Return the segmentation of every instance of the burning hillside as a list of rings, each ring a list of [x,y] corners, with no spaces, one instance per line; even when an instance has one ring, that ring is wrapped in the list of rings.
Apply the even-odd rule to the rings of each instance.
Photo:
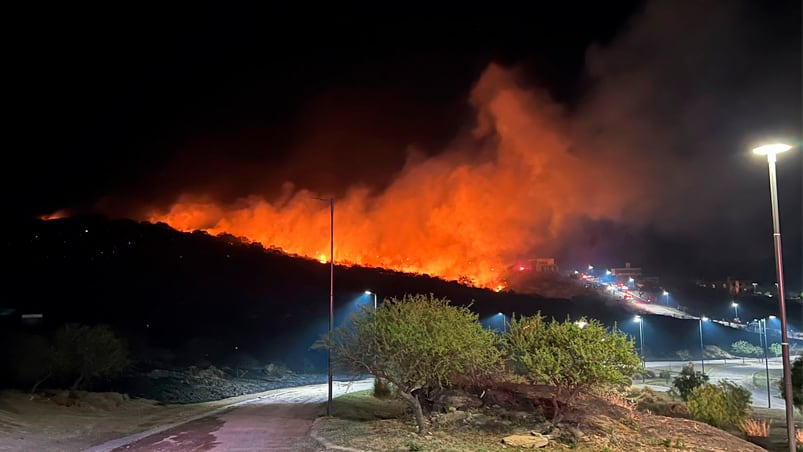
[[[521,87],[514,73],[491,65],[476,84],[469,99],[476,112],[476,122],[469,136],[456,138],[453,146],[429,158],[410,151],[406,164],[382,192],[359,186],[351,187],[335,200],[335,262],[387,268],[407,272],[428,274],[490,288],[500,287],[505,270],[523,256],[552,253],[557,239],[579,218],[619,218],[635,193],[631,190],[616,190],[628,179],[621,161],[599,149],[591,155],[571,139],[564,111],[541,93]],[[255,193],[234,203],[223,204],[210,194],[183,193],[168,209],[155,209],[144,219],[163,222],[183,231],[202,229],[214,234],[226,232],[313,259],[328,260],[330,223],[328,206],[313,197],[320,195],[287,182],[280,196],[270,199]]]

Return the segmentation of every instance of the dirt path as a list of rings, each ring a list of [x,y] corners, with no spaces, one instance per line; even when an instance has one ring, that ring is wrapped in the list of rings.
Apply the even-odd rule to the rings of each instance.
[[[152,434],[146,433],[116,440],[91,448],[91,452],[110,451],[290,451],[306,452],[321,451],[325,449],[309,436],[313,421],[324,412],[327,395],[327,384],[290,388],[273,391],[259,399],[246,402],[189,422],[161,430],[157,427]],[[366,380],[352,383],[335,382],[333,389],[335,395],[371,388],[371,381]]]

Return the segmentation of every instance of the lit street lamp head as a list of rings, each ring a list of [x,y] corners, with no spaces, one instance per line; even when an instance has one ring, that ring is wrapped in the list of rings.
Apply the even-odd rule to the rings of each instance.
[[[779,153],[786,152],[792,148],[792,146],[780,143],[774,143],[761,146],[753,149],[753,153],[760,155],[766,155],[769,162],[774,162],[776,159],[776,155]]]
[[[636,315],[634,318],[634,322],[639,322],[639,324],[642,320],[642,317],[640,315]]]

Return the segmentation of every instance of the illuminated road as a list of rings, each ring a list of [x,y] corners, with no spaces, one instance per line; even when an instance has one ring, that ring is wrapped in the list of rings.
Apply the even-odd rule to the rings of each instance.
[[[758,388],[753,383],[753,375],[759,371],[763,377],[766,371],[765,364],[757,359],[731,359],[727,359],[705,360],[705,369],[710,378],[710,383],[716,383],[720,381],[728,381],[743,387],[751,392],[751,404],[756,407],[767,407],[767,388]],[[695,364],[695,370],[701,370],[700,360],[694,361],[668,361],[648,362],[644,363],[648,369],[663,370],[671,370],[673,379],[683,366],[691,362]],[[780,397],[780,393],[775,387],[771,385],[771,408],[776,409],[785,409],[785,401]],[[770,358],[767,367],[771,370],[782,370],[781,358]],[[666,391],[669,388],[661,388]]]
[[[177,425],[162,426],[139,434],[111,441],[88,450],[92,452],[109,451],[217,451],[279,451],[308,452],[325,450],[323,446],[310,437],[310,430],[315,419],[324,413],[328,393],[326,384],[281,389],[262,393],[259,397],[235,404]],[[334,396],[372,388],[373,380],[362,380],[353,382],[334,382],[333,391]]]

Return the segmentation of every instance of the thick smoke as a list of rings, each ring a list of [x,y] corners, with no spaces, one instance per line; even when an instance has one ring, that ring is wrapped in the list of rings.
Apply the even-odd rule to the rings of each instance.
[[[515,72],[492,65],[484,72],[471,93],[471,102],[478,116],[470,138],[460,137],[461,148],[451,148],[431,158],[412,155],[398,176],[380,194],[356,187],[336,201],[336,260],[432,274],[454,279],[466,277],[483,286],[499,285],[503,272],[559,238],[569,222],[581,217],[618,219],[636,195],[624,189],[627,171],[616,157],[597,159],[571,152],[574,146],[567,134],[568,126],[564,112],[543,93],[521,86]],[[307,256],[327,255],[329,219],[327,209],[306,190],[287,186],[284,195],[275,200],[251,196],[234,205],[223,206],[188,195],[168,210],[150,217],[183,229],[205,228],[213,232],[226,232]]]
[[[771,136],[798,136],[798,102],[800,65],[799,47],[775,40],[772,29],[783,24],[757,20],[765,12],[755,5],[737,2],[684,2],[661,0],[648,3],[631,21],[631,26],[609,44],[592,46],[587,53],[587,93],[571,110],[552,101],[544,91],[528,84],[516,69],[490,65],[481,75],[468,96],[475,115],[468,132],[457,135],[450,146],[435,155],[410,149],[404,167],[379,191],[356,185],[336,197],[336,261],[432,274],[451,279],[466,277],[481,285],[495,288],[508,268],[533,257],[559,255],[598,259],[595,242],[617,243],[617,236],[648,226],[658,234],[682,234],[696,237],[704,232],[722,228],[712,246],[748,240],[727,226],[736,222],[751,226],[764,203],[765,173],[755,167],[748,150],[755,141]],[[236,202],[224,202],[202,190],[185,193],[170,208],[153,210],[146,218],[187,230],[200,229],[237,235],[294,253],[317,258],[328,253],[329,219],[327,206],[314,198],[328,193],[313,193],[289,180],[277,198],[247,192]],[[593,239],[603,231],[610,235],[603,240]],[[607,245],[604,252],[616,253]]]

